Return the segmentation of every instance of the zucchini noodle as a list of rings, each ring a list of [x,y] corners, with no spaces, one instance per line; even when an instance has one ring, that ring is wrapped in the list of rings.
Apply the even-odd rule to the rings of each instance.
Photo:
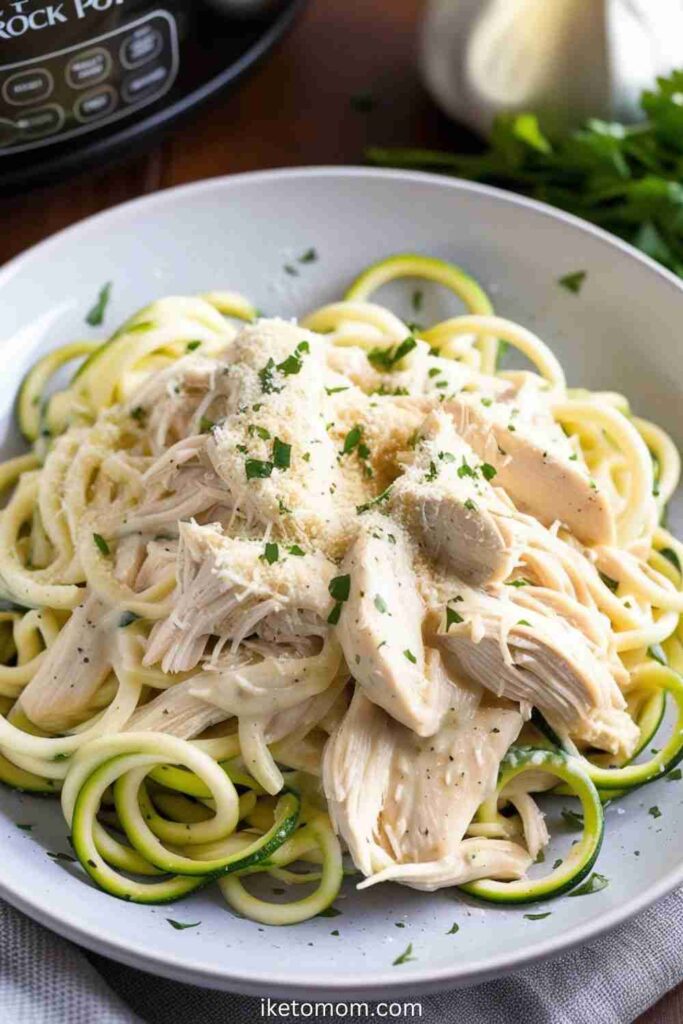
[[[522,903],[566,894],[588,875],[598,856],[604,829],[603,803],[658,780],[683,759],[683,545],[661,524],[682,468],[676,446],[659,426],[633,415],[618,393],[569,389],[558,358],[533,332],[497,315],[483,288],[455,263],[402,253],[367,267],[340,299],[303,314],[299,324],[261,318],[250,300],[231,290],[159,299],[132,316],[107,340],[69,343],[39,358],[20,385],[17,426],[32,450],[0,464],[0,753],[0,782],[35,795],[58,795],[79,863],[92,882],[114,897],[150,905],[179,899],[214,881],[234,912],[271,927],[302,922],[330,908],[342,885],[346,855],[364,877],[361,888],[391,879],[427,891],[449,885],[490,903]],[[405,278],[447,290],[463,308],[436,324],[411,324],[376,301],[379,288]],[[583,835],[560,864],[540,878],[527,874],[551,838],[536,800],[545,793],[579,798]],[[525,371],[497,366],[507,345],[529,362]],[[287,890],[285,901],[261,898],[263,875]],[[413,291],[414,312],[422,310],[422,292]]]

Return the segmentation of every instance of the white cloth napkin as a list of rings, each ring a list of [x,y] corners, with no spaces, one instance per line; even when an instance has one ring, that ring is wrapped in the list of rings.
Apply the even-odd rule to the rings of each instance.
[[[683,978],[683,889],[668,896],[629,923],[590,944],[559,957],[479,986],[424,997],[421,1024],[586,1024],[629,1024]],[[4,1024],[255,1024],[261,1019],[259,999],[202,989],[157,977],[82,951],[0,901],[0,1021]],[[327,1013],[324,1017],[306,1016],[307,1021],[331,1023],[351,1018]]]

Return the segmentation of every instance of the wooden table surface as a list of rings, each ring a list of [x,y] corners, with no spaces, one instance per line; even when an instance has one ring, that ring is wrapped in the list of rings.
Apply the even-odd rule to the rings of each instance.
[[[0,264],[59,229],[123,201],[162,188],[220,174],[283,166],[361,163],[365,145],[423,145],[441,148],[471,146],[472,136],[440,115],[421,87],[416,68],[416,46],[421,0],[313,0],[278,49],[237,87],[194,114],[145,153],[129,161],[73,177],[60,184],[15,197],[0,199]],[[683,985],[650,1010],[637,1024],[683,1024]],[[352,97],[369,93],[375,102],[372,110],[363,113],[353,108]]]

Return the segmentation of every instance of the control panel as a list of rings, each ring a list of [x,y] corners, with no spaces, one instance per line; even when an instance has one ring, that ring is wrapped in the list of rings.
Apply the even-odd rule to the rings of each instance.
[[[0,156],[42,146],[90,131],[125,117],[163,97],[175,82],[179,65],[177,24],[169,11],[158,10],[84,43],[18,63],[0,65]]]

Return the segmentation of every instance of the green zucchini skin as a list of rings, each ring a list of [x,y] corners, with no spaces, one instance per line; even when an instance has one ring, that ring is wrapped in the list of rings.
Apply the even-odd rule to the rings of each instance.
[[[634,760],[654,737],[659,729],[665,713],[665,704],[651,706],[636,750],[628,762],[617,768],[607,768],[596,764],[581,754],[570,741],[557,739],[559,748],[582,764],[585,771],[605,799],[612,799],[639,788],[664,776],[683,760],[683,681],[677,673],[666,666],[656,665],[649,668],[651,675],[656,675],[660,688],[659,692],[665,697],[669,696],[676,706],[677,716],[670,737],[656,755],[642,764],[633,764]],[[534,712],[534,724],[547,736],[553,732],[539,712]],[[561,786],[555,791],[563,795],[568,791]]]
[[[164,904],[180,899],[216,878],[265,866],[296,829],[299,823],[301,804],[298,794],[290,790],[283,792],[276,807],[275,820],[270,830],[241,849],[209,859],[194,859],[172,851],[159,855],[164,849],[139,815],[138,796],[139,783],[134,777],[132,784],[125,786],[128,770],[140,764],[139,757],[129,754],[120,754],[97,762],[81,784],[74,803],[72,821],[72,838],[74,851],[83,868],[97,885],[109,894],[123,900],[145,904]],[[111,843],[107,846],[103,840],[103,833],[96,817],[104,791],[113,784],[115,805],[120,823],[132,847],[126,859],[127,848]],[[143,882],[130,879],[113,869],[113,865],[135,870],[135,863],[143,863],[152,869],[145,874],[164,873],[159,881]]]
[[[502,762],[497,791],[498,796],[512,780],[527,771],[543,771],[555,775],[572,789],[572,794],[581,800],[584,818],[584,830],[581,840],[572,848],[559,867],[542,879],[523,879],[506,882],[484,879],[458,886],[461,891],[482,901],[499,904],[520,905],[559,897],[573,889],[589,874],[599,854],[604,834],[604,816],[600,797],[593,783],[578,761],[562,752],[540,748],[512,747]]]

